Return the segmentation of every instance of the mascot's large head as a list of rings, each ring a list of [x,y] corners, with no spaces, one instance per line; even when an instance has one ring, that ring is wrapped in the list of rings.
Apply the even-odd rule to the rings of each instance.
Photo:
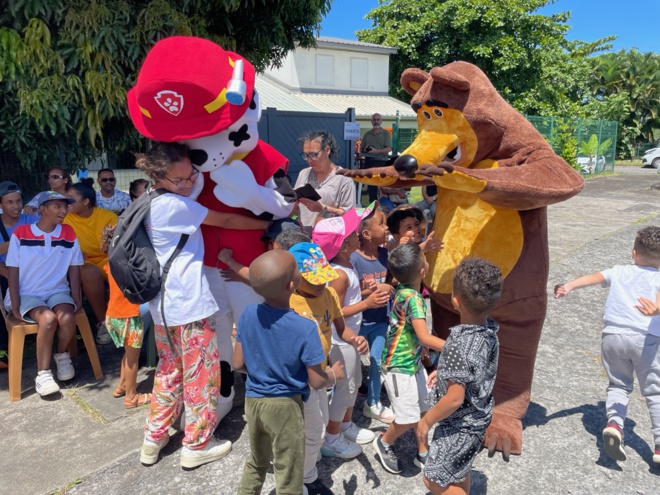
[[[191,159],[200,171],[209,172],[235,158],[241,158],[256,146],[258,139],[257,123],[261,114],[258,97],[254,87],[255,77],[254,67],[240,55],[225,50],[213,42],[201,38],[176,36],[161,40],[150,50],[139,73],[136,86],[128,92],[128,105],[131,118],[138,131],[144,136],[154,140],[170,142],[179,141],[188,144],[192,150]]]

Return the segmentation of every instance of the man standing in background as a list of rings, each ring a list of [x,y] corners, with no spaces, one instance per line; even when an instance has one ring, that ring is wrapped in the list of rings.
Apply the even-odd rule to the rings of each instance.
[[[371,119],[372,125],[372,129],[364,134],[360,146],[360,153],[388,155],[392,150],[390,132],[382,128],[382,116],[378,113],[374,113]],[[385,165],[385,160],[367,156],[365,159],[365,168],[381,167]],[[376,200],[378,195],[376,186],[368,186],[369,198],[369,202]]]

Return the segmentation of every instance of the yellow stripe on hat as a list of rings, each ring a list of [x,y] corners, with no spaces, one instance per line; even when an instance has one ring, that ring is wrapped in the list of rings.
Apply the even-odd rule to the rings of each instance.
[[[142,114],[146,116],[147,118],[151,118],[151,116],[150,112],[146,109],[140,106],[139,107],[139,108]]]
[[[204,106],[204,107],[209,114],[214,112],[221,108],[227,102],[226,95],[226,88],[223,89],[216,99]]]

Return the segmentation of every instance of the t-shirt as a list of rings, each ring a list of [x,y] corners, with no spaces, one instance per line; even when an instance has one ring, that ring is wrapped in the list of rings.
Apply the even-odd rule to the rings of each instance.
[[[372,260],[366,258],[357,251],[351,255],[350,260],[354,267],[358,275],[360,284],[366,281],[374,280],[377,283],[385,283],[387,274],[388,252],[386,248],[378,247],[378,254],[376,259]],[[365,324],[387,322],[389,317],[387,305],[382,307],[366,309],[362,314],[363,318],[362,323]]]
[[[107,307],[106,316],[113,318],[130,318],[140,315],[139,304],[134,304],[127,300],[113,278],[109,269],[109,264],[106,264],[103,269],[108,278],[109,288],[109,301]]]
[[[13,226],[9,227],[5,225],[5,229],[10,239],[13,232],[19,225],[23,225],[35,223],[40,219],[40,215],[33,214],[21,213],[17,222]],[[0,262],[4,262],[6,259],[6,253],[1,255],[0,256]],[[0,244],[6,242],[10,241],[6,240],[0,234]]]
[[[276,309],[264,303],[248,305],[242,313],[237,324],[236,341],[241,343],[247,372],[245,397],[289,397],[301,395],[305,402],[309,395],[307,366],[318,365],[326,360],[315,322],[301,316],[290,309]]]
[[[309,183],[318,193],[321,197],[320,202],[324,205],[348,210],[356,206],[356,190],[354,181],[347,177],[339,175],[335,172],[343,167],[337,166],[335,171],[331,172],[329,176],[322,182],[318,183],[315,172],[309,167],[302,170],[299,174],[295,184],[294,188],[299,188]],[[314,225],[319,213],[310,211],[300,203],[300,220],[302,225],[310,232]]]
[[[190,235],[184,247],[172,263],[165,285],[165,295],[164,308],[167,326],[176,326],[199,321],[210,316],[217,311],[218,307],[209,289],[209,285],[203,270],[204,243],[199,227],[208,213],[207,208],[186,197],[171,193],[166,193],[153,199],[147,224],[147,229],[162,270],[173,253],[183,233]],[[155,324],[163,325],[160,309],[161,292],[148,305]]]
[[[371,146],[375,149],[382,149],[387,146],[391,147],[391,136],[388,130],[382,129],[378,133],[374,133],[373,129],[365,133],[361,142],[361,151],[366,153],[366,147]]]
[[[349,285],[346,291],[342,307],[349,306],[360,302],[362,298],[360,285],[357,274],[355,270],[332,262],[331,266],[337,270],[345,272],[349,281]],[[362,320],[362,311],[349,317],[345,317],[345,325],[353,330],[356,334],[359,332]],[[351,344],[339,338],[335,327],[333,323],[332,328],[332,345],[349,346],[353,344]]]
[[[96,191],[96,207],[114,212],[115,214],[119,214],[131,204],[130,195],[120,190],[116,189],[115,188],[113,196],[109,198],[104,197],[100,191]]]
[[[426,319],[426,304],[420,293],[410,286],[400,284],[394,295],[394,300],[381,361],[382,370],[386,372],[391,371],[410,375],[414,375],[418,370],[421,358],[421,344],[412,326],[412,319]]]
[[[75,214],[69,213],[66,216],[63,223],[72,227],[75,232],[82,251],[86,257],[84,261],[96,265],[101,271],[105,278],[105,273],[102,268],[108,261],[108,254],[101,251],[102,235],[104,228],[108,225],[117,225],[117,214],[101,208],[95,207],[90,217],[85,218]]]
[[[619,265],[601,272],[606,281],[602,287],[611,287],[604,308],[603,320],[605,333],[648,333],[660,337],[660,316],[651,317],[644,315],[633,307],[639,304],[638,297],[645,297],[655,302],[660,288],[660,271],[651,267],[632,265]]]
[[[35,224],[21,225],[15,228],[12,235],[6,261],[7,267],[17,267],[19,271],[19,290],[20,296],[29,295],[44,299],[56,293],[70,291],[70,287],[67,278],[69,266],[84,265],[82,254],[75,233],[69,225],[57,225],[53,232],[49,233],[43,232]],[[8,309],[11,305],[9,293],[6,294],[5,304]]]
[[[292,294],[290,300],[291,309],[301,316],[316,322],[323,349],[324,356],[327,358],[331,349],[332,327],[332,322],[338,318],[343,317],[339,300],[335,290],[330,287],[326,287],[322,295],[316,298],[306,298],[296,293]],[[323,361],[322,367],[325,371],[327,361]]]

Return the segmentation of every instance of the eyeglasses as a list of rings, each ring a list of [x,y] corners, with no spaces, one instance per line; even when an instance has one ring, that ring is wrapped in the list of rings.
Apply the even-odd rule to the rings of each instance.
[[[174,179],[170,179],[166,177],[163,177],[167,180],[172,183],[177,187],[184,186],[186,182],[194,183],[197,179],[199,172],[198,170],[193,168],[193,169],[189,178]]]
[[[116,178],[112,177],[108,178],[103,178],[99,179],[99,181],[104,183],[107,182],[116,182]]]
[[[322,152],[322,150],[318,150],[318,151],[309,153],[301,152],[300,155],[303,160],[308,160],[310,159],[315,161]]]
[[[55,180],[64,179],[65,177],[61,175],[53,174],[52,175],[48,175],[48,178],[51,179]]]

